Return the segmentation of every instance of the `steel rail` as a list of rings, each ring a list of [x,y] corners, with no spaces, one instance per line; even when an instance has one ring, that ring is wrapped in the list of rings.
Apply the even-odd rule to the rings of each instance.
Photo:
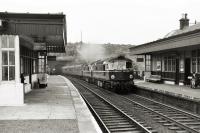
[[[103,133],[110,133],[109,129],[107,127],[104,122],[103,122],[98,114],[92,106],[88,101],[84,95],[80,94],[83,98],[90,110],[96,119],[98,123],[99,125],[100,123],[100,126],[103,131]]]
[[[162,114],[156,111],[154,111],[154,110],[147,107],[137,102],[133,101],[133,100],[128,98],[124,96],[119,96],[122,97],[125,99],[126,99],[131,102],[138,105],[143,108],[145,108],[145,109],[150,111],[162,117],[163,117],[168,120],[176,124],[180,127],[190,132],[197,133],[199,133],[199,131],[189,127],[190,126],[188,126],[176,121],[176,120],[173,119],[168,117],[168,116]]]
[[[186,115],[190,115],[189,116],[200,120],[200,116],[196,115],[191,113],[177,108],[166,104],[161,103],[151,99],[147,98],[134,94],[131,94],[142,99],[153,102],[153,103],[160,104],[160,105],[168,108],[173,109],[182,113],[185,113]]]
[[[139,106],[148,110],[158,115],[159,116],[164,118],[172,122],[173,123],[174,123],[181,128],[190,132],[199,133],[199,131],[188,126],[176,121],[176,120],[173,119],[168,117],[168,116],[165,115],[153,110],[153,109],[146,107],[138,102],[133,101],[133,100],[123,96],[119,95],[120,97],[124,98],[133,103],[139,105]],[[192,115],[194,117],[200,118],[196,115],[192,114],[188,112],[183,111],[178,109],[175,109],[185,113],[189,115]],[[149,99],[146,98],[147,100],[152,101],[154,101]],[[155,103],[157,103],[162,105],[161,103],[157,102]],[[168,105],[164,105],[164,103],[163,106],[167,106]],[[91,90],[91,91],[95,93],[95,92]],[[88,88],[87,86],[86,88]],[[173,108],[172,106],[171,108]]]
[[[133,103],[139,105],[139,106],[151,111],[151,112],[155,113],[160,116],[165,118],[166,119],[167,119],[172,122],[177,124],[179,127],[191,132],[198,133],[200,132],[200,131],[199,131],[195,129],[191,128],[188,126],[176,121],[176,120],[173,119],[168,117],[168,116],[162,114],[156,111],[154,111],[154,110],[143,105],[138,102],[134,101],[133,100],[121,95],[118,95],[123,98],[124,98]]]
[[[136,124],[136,126],[140,128],[142,130],[147,133],[152,133],[152,132],[142,125],[135,120],[129,116],[123,111],[121,110],[113,104],[98,94],[92,90],[88,87],[79,82],[78,84],[79,84],[85,88],[98,97],[103,100],[111,106],[116,110],[126,117],[127,118],[132,122],[135,124]],[[105,122],[104,125],[106,125]]]

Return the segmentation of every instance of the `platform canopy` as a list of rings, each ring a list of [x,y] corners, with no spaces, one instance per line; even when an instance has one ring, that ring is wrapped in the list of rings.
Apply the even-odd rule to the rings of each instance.
[[[33,42],[33,49],[36,50],[45,50],[50,53],[61,53],[65,52],[65,45],[67,44],[66,27],[66,19],[64,14],[63,13],[53,14],[43,14],[23,13],[16,13],[4,12],[0,12],[0,22],[1,20],[0,27],[0,34],[4,34],[19,35],[21,40],[25,40],[31,42]]]
[[[175,30],[167,34],[164,38],[154,41],[140,45],[130,48],[130,52],[135,55],[149,54],[155,52],[160,52],[168,50],[171,50],[179,48],[183,48],[188,47],[195,46],[195,47],[200,44],[200,23],[197,24],[189,27],[188,27],[182,30]]]

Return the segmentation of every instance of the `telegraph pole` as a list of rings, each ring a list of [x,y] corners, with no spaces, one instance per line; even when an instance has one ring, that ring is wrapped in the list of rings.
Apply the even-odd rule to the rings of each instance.
[[[81,43],[80,41],[81,45],[83,43],[82,40],[82,29],[81,32]]]

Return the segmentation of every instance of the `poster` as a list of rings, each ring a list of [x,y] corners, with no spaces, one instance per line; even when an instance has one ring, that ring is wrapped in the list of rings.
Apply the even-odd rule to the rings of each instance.
[[[161,61],[157,61],[156,66],[156,70],[159,71],[161,70]]]

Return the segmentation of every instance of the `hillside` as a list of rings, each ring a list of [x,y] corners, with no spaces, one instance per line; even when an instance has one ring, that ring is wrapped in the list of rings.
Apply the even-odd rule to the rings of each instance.
[[[132,45],[114,44],[109,44],[111,43],[105,44],[95,44],[77,43],[68,43],[67,48],[66,46],[67,51],[66,52],[66,56],[63,57],[63,61],[64,60],[71,64],[72,63],[76,63],[85,62],[89,63],[97,60],[106,58],[117,55],[122,54],[128,54],[129,52],[129,48],[134,46]]]

